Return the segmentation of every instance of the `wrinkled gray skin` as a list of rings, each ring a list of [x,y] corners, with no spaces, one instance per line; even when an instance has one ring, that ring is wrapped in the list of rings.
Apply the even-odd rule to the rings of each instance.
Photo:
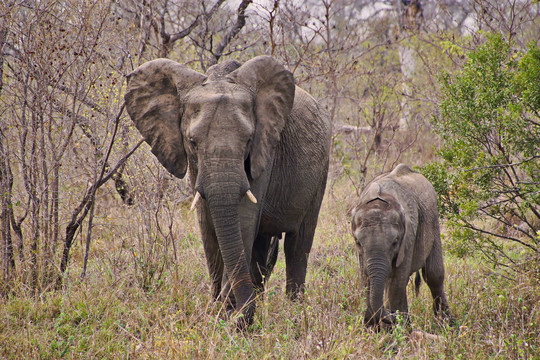
[[[352,211],[352,230],[359,252],[361,278],[366,288],[366,296],[367,308],[364,319],[366,324],[378,326],[381,320],[388,325],[394,323],[396,310],[407,317],[408,307],[406,289],[410,275],[421,269],[423,277],[430,289],[434,300],[433,309],[436,315],[442,313],[443,317],[452,319],[443,285],[444,271],[437,205],[437,197],[434,189],[428,180],[401,163],[391,172],[377,177],[368,184],[361,194],[358,203]],[[387,297],[386,305],[382,305],[384,292]]]
[[[203,197],[196,206],[212,287],[213,298],[229,299],[232,306],[243,311],[238,326],[242,328],[252,323],[255,306],[254,299],[256,289],[262,290],[277,258],[278,240],[285,233],[284,247],[286,264],[286,291],[292,299],[303,291],[307,264],[327,177],[330,147],[331,127],[327,114],[308,93],[295,86],[292,74],[270,57],[262,55],[242,64],[232,61],[214,66],[204,75],[173,61],[160,59],[145,63],[128,76],[128,86],[125,98],[129,115],[164,167],[175,176],[183,178],[189,167],[192,189]],[[250,189],[258,203],[251,202],[245,194]]]

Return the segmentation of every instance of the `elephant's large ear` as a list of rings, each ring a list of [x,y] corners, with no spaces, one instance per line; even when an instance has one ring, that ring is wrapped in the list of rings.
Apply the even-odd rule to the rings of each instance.
[[[259,56],[245,63],[228,76],[235,82],[247,86],[255,95],[255,106],[256,126],[250,154],[251,178],[257,178],[269,164],[274,150],[280,139],[280,135],[294,104],[295,86],[293,75],[270,56]]]
[[[184,178],[187,168],[187,158],[180,129],[181,118],[183,109],[182,100],[185,93],[205,80],[206,76],[190,69],[183,65],[167,59],[157,59],[148,62],[134,70],[128,77],[127,91],[125,96],[126,108],[135,125],[151,148],[153,153],[167,170],[174,175],[180,178]]]
[[[405,257],[405,253],[413,251],[415,246],[418,223],[418,209],[415,203],[411,198],[406,203],[401,205],[401,211],[403,215],[405,228],[404,234],[397,257],[396,262],[396,267],[399,267],[402,263]]]

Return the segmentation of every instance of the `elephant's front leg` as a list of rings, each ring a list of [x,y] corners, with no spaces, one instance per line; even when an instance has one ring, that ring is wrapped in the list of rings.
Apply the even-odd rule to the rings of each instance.
[[[409,322],[408,313],[408,304],[406,288],[408,283],[408,277],[401,276],[389,279],[387,284],[386,291],[388,295],[389,310],[389,314],[387,317],[386,322],[394,324],[396,322],[397,312],[404,317],[405,322]]]

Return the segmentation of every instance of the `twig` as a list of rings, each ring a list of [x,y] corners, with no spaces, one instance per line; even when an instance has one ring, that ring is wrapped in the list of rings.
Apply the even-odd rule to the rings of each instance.
[[[245,12],[247,8],[252,2],[252,0],[242,0],[238,7],[237,12],[237,20],[235,24],[231,30],[223,37],[221,41],[218,45],[215,52],[213,53],[215,62],[216,64],[223,55],[224,48],[229,45],[229,44],[236,36],[241,30],[244,26],[246,22],[246,16]]]
[[[516,242],[522,245],[531,249],[535,252],[539,253],[539,249],[516,238],[515,237],[507,236],[501,234],[497,234],[477,227],[469,223],[465,223],[466,227],[467,227],[472,230],[488,235]]]
[[[106,175],[104,175],[106,169],[105,166],[110,155],[117,131],[119,120],[125,108],[125,103],[124,103],[115,119],[115,129],[105,159],[104,159],[100,175],[95,183],[89,188],[78,207],[73,212],[70,223],[66,227],[66,236],[60,267],[60,273],[57,282],[57,288],[61,286],[63,278],[63,275],[67,267],[69,259],[69,254],[75,234],[90,210],[95,199],[95,194],[98,188],[106,182],[116,171],[123,163],[140,145],[142,141],[137,144],[134,149],[121,159],[114,169]],[[84,263],[83,275],[86,267],[86,262]],[[87,243],[90,241],[88,238]]]
[[[85,255],[83,265],[83,269],[81,275],[81,280],[84,279],[86,273],[89,250],[91,238],[92,224],[94,211],[95,201],[95,195],[97,190],[100,185],[96,186],[101,183],[108,165],[108,160],[110,156],[112,149],[113,145],[115,141],[118,129],[119,119],[125,108],[125,103],[124,103],[115,119],[115,124],[113,132],[108,149],[103,162],[100,174],[97,180],[95,185],[91,187],[90,191],[91,191],[89,200],[90,204],[90,216],[88,226],[88,230],[87,234]]]
[[[468,172],[480,170],[494,168],[506,168],[515,166],[523,164],[533,160],[536,159],[540,158],[540,155],[537,155],[519,162],[506,164],[502,164],[488,165],[486,166],[473,168],[464,170],[466,172]]]

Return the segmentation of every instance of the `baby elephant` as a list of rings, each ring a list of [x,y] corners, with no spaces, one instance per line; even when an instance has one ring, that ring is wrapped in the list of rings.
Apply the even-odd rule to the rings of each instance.
[[[369,326],[378,326],[381,320],[388,325],[394,323],[396,310],[407,317],[408,310],[406,288],[410,275],[421,269],[424,280],[428,285],[434,300],[433,308],[436,315],[440,312],[446,319],[452,319],[443,285],[444,273],[437,204],[437,198],[434,188],[427,179],[404,164],[399,164],[392,172],[378,176],[370,182],[362,192],[358,203],[352,210],[352,230],[359,252],[360,270],[361,278],[366,287],[367,310],[363,321]],[[386,310],[383,304],[383,295],[385,291],[387,295]]]

